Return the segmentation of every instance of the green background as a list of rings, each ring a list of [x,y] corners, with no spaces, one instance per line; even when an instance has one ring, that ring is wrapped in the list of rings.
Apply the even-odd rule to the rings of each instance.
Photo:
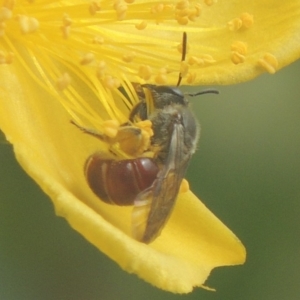
[[[203,201],[243,242],[248,252],[246,265],[215,269],[207,283],[218,290],[213,293],[199,288],[189,295],[176,295],[159,290],[133,275],[127,274],[69,227],[64,220],[55,216],[51,202],[35,183],[27,176],[15,161],[10,144],[0,143],[0,300],[64,300],[165,299],[238,300],[269,299],[291,300],[299,299],[300,291],[300,152],[300,61],[272,75],[264,75],[250,82],[233,86],[218,87],[220,95],[206,95],[191,99],[193,109],[201,123],[202,129],[199,149],[192,161],[187,176],[193,190]]]

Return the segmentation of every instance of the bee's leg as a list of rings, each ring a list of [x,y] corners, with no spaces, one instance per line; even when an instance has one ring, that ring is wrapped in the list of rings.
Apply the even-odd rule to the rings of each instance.
[[[83,132],[87,134],[91,135],[103,141],[105,141],[106,138],[105,135],[95,130],[88,128],[83,127],[79,125],[72,120],[69,122],[74,125]]]
[[[131,156],[136,157],[142,154],[149,149],[150,145],[150,138],[153,134],[151,127],[152,126],[151,121],[147,120],[143,121],[133,124],[135,125],[127,125],[119,127],[118,133],[116,137],[116,141],[118,142],[121,149],[127,154]]]
[[[133,108],[130,113],[129,118],[130,121],[133,122],[137,119],[136,118],[140,120],[146,120],[148,116],[147,110],[147,106],[145,102],[144,101],[140,101],[142,102],[137,103]]]

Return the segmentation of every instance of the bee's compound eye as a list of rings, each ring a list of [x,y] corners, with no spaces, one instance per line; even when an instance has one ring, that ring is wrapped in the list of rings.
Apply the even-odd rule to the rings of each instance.
[[[85,167],[85,171],[87,182],[94,193],[103,201],[110,204],[114,204],[122,206],[127,205],[132,205],[137,195],[142,191],[150,187],[156,178],[159,170],[157,165],[152,158],[140,158],[116,161],[111,159],[104,159],[99,154],[95,154],[88,158]]]

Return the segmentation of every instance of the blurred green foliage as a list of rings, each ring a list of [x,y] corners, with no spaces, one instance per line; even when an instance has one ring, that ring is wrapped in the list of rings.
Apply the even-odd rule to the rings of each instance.
[[[264,75],[250,82],[233,86],[218,87],[220,95],[207,95],[191,99],[193,108],[200,121],[202,130],[199,149],[190,166],[187,176],[193,190],[216,215],[235,232],[245,245],[248,252],[247,261],[244,266],[221,268],[213,271],[207,285],[217,288],[217,293],[199,289],[188,295],[176,295],[159,290],[132,275],[127,274],[70,228],[64,220],[55,216],[51,201],[23,171],[14,159],[11,146],[5,143],[0,144],[0,299],[7,300],[106,300],[129,299],[157,300],[180,299],[224,300],[231,299],[251,300],[256,299],[272,300],[276,299],[287,300],[299,299],[300,291],[300,181],[300,61],[272,75]]]

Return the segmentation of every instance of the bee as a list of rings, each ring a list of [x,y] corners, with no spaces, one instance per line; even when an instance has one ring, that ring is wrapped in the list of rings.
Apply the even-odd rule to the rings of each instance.
[[[200,131],[200,127],[195,117],[189,108],[189,101],[177,87],[163,86],[144,84],[138,94],[140,99],[139,103],[132,109],[129,115],[129,122],[121,126],[121,132],[138,136],[142,133],[130,124],[134,124],[138,121],[151,120],[153,133],[148,151],[152,152],[154,157],[140,157],[119,160],[112,156],[99,153],[91,155],[87,160],[84,168],[87,181],[93,192],[104,202],[119,205],[134,205],[132,213],[132,227],[133,237],[142,243],[150,243],[158,236],[169,218],[172,211],[190,160],[196,149]],[[107,138],[102,135],[81,127],[73,123],[83,131],[104,140]],[[215,90],[206,90],[195,94],[187,94],[193,96],[208,93],[219,93]],[[186,45],[186,33],[183,37],[183,60],[185,59]],[[179,75],[178,86],[181,80],[181,75]]]

